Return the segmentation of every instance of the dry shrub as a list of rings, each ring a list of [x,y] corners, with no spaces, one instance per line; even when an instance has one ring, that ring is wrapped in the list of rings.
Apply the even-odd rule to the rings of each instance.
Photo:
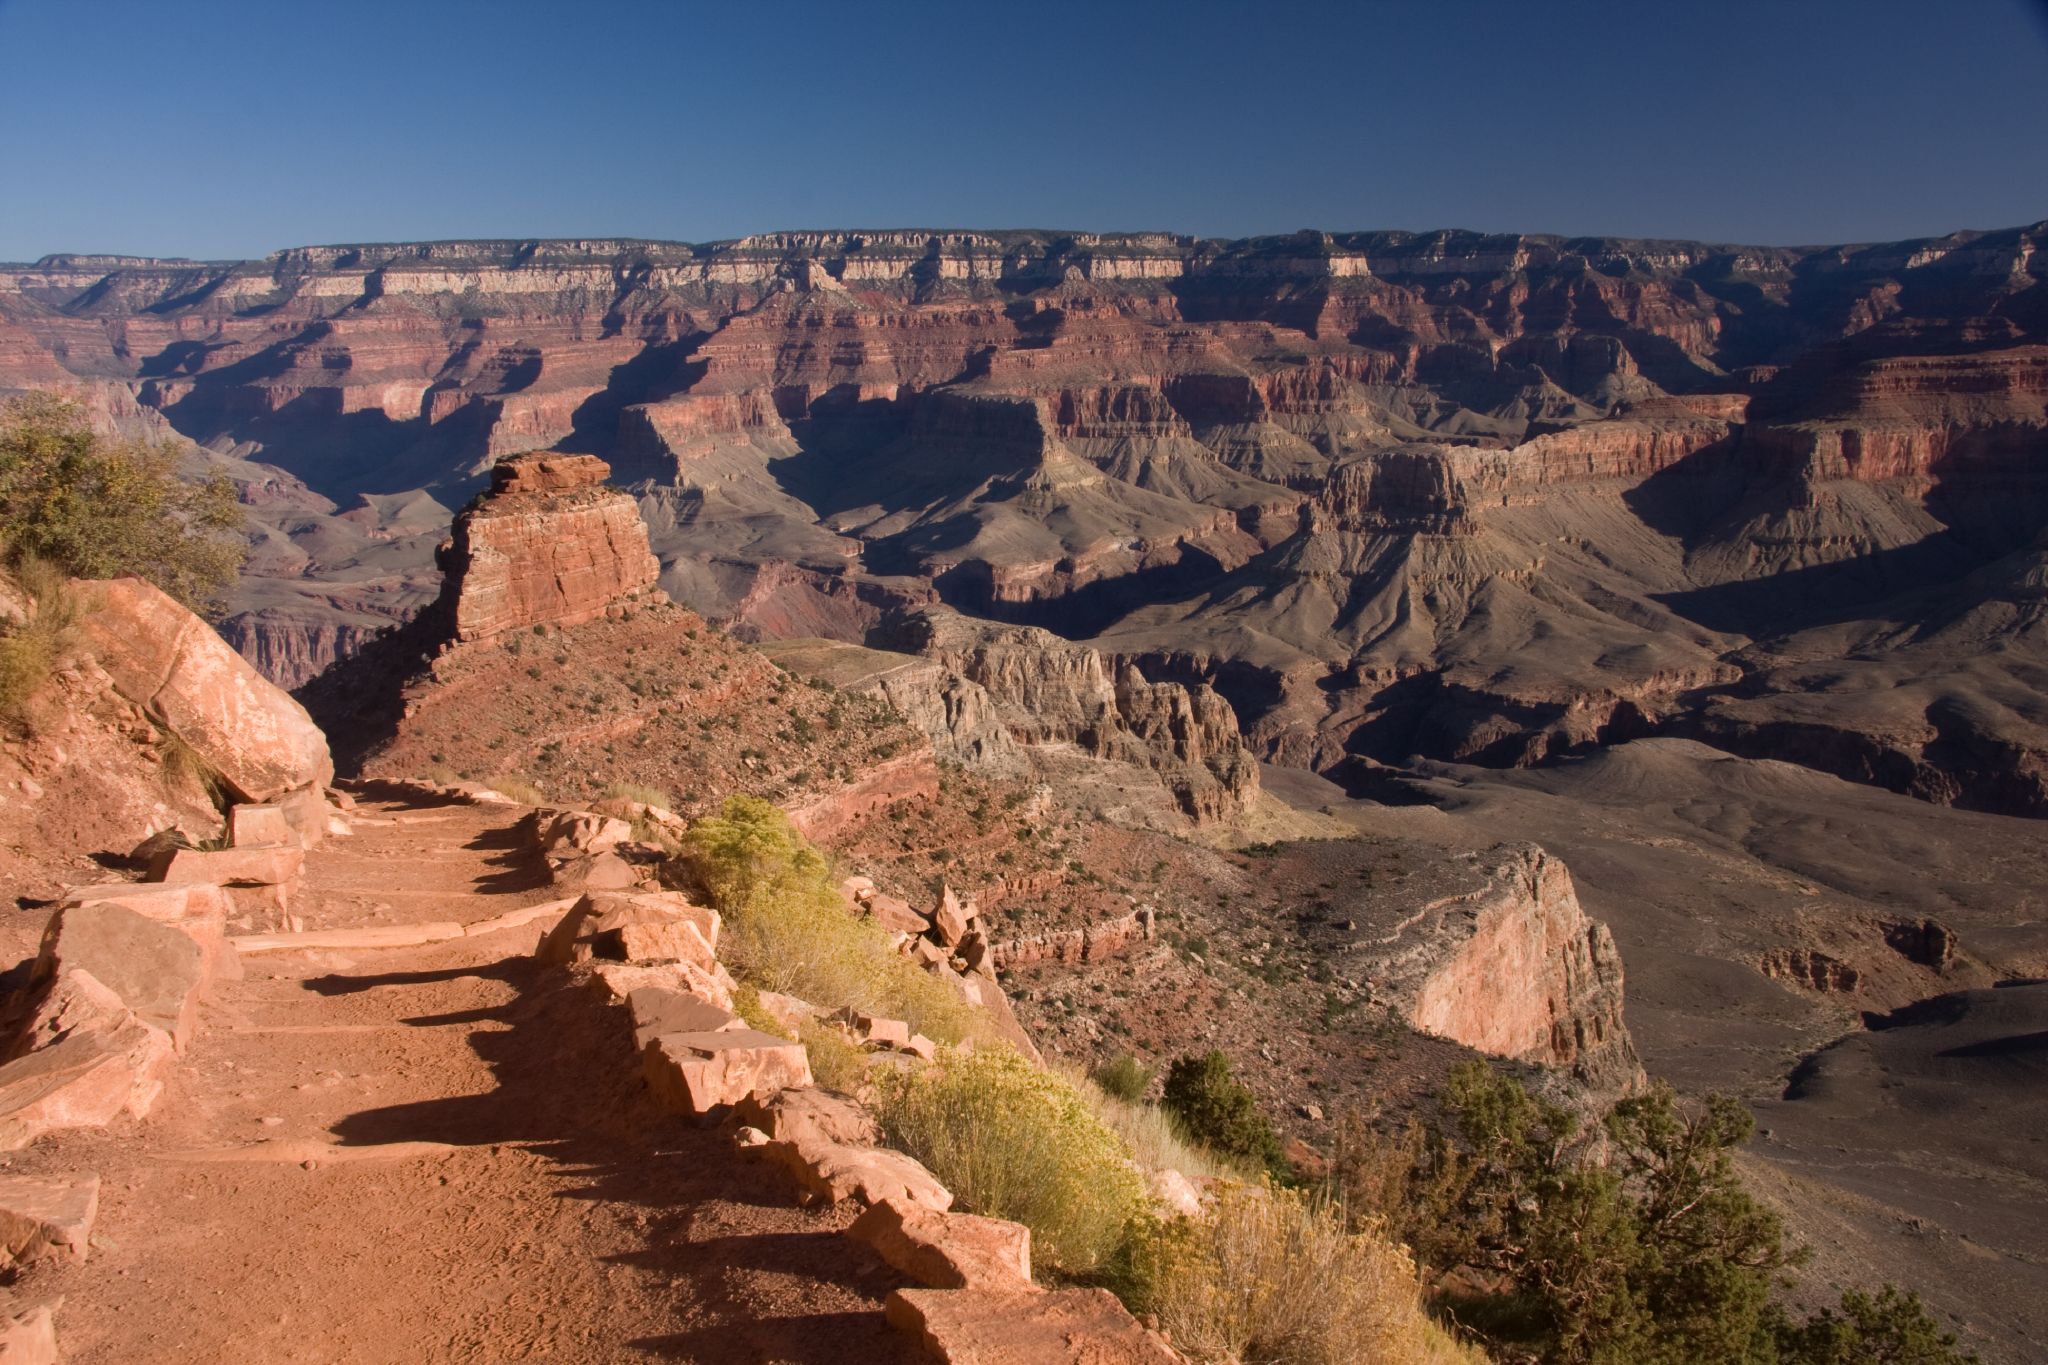
[[[16,565],[13,578],[34,608],[26,620],[17,625],[0,625],[0,720],[18,728],[27,723],[30,701],[50,678],[76,617],[76,607],[69,594],[65,574],[45,562],[31,557]]]
[[[743,795],[729,798],[719,813],[696,821],[683,839],[683,855],[726,922],[720,950],[737,976],[760,989],[789,994],[828,1009],[849,1005],[877,1015],[905,1020],[913,1029],[946,1044],[992,1035],[992,1025],[952,988],[896,951],[885,930],[848,912],[824,858],[798,834],[782,811],[762,799]]]
[[[1140,1267],[1143,1306],[1155,1312],[1177,1348],[1197,1361],[1271,1365],[1351,1365],[1355,1362],[1468,1361],[1481,1359],[1433,1327],[1424,1312],[1415,1265],[1403,1249],[1373,1233],[1347,1233],[1341,1213],[1296,1191],[1270,1187],[1225,1187],[1204,1219],[1179,1219],[1154,1231],[1133,1258]]]
[[[482,785],[520,804],[540,808],[549,804],[546,794],[531,782],[523,777],[515,774],[499,774],[484,779]]]
[[[1100,1271],[1118,1255],[1145,1205],[1144,1185],[1123,1142],[1097,1117],[1081,1088],[1002,1046],[989,1046],[970,1051],[951,1051],[930,1067],[885,1076],[879,1084],[878,1113],[889,1142],[917,1158],[954,1193],[961,1206],[983,1215],[1022,1222],[1032,1230],[1034,1268],[1080,1275]]]
[[[1082,1094],[1095,1116],[1122,1140],[1142,1169],[1148,1172],[1171,1168],[1193,1179],[1221,1178],[1242,1175],[1188,1137],[1175,1118],[1155,1104],[1128,1101],[1106,1091],[1097,1081],[1069,1065],[1055,1067]]]
[[[870,1056],[838,1028],[816,1019],[805,1019],[797,1028],[797,1040],[804,1044],[814,1079],[820,1086],[849,1095],[857,1094],[866,1082]]]

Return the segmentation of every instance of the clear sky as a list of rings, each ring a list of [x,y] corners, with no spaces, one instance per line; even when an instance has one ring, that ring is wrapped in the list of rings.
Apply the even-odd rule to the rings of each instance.
[[[1362,0],[1351,3],[1149,3],[664,0],[184,0],[0,0],[0,261],[64,250],[236,258],[299,244],[436,238],[622,235],[704,241],[781,228],[915,226],[1164,229],[1220,236],[1325,228],[1438,228],[1682,237],[1781,245],[1876,240],[2048,219],[2048,21],[2038,0]]]

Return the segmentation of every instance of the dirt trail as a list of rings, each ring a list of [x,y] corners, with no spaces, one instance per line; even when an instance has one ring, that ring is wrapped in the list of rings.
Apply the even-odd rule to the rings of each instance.
[[[585,992],[556,989],[527,959],[538,925],[407,949],[286,952],[247,958],[244,979],[216,985],[197,1039],[147,1123],[46,1141],[6,1162],[14,1172],[94,1170],[104,1179],[93,1253],[85,1266],[33,1269],[16,1294],[26,1304],[64,1295],[57,1321],[67,1360],[83,1365],[195,1362],[897,1361],[909,1356],[881,1319],[881,1299],[901,1281],[862,1248],[837,1235],[852,1213],[799,1211],[780,1178],[737,1157],[726,1138],[660,1116],[644,1100],[621,1023]],[[332,840],[308,859],[307,928],[488,918],[552,898],[512,853],[504,809],[365,804],[353,838]]]

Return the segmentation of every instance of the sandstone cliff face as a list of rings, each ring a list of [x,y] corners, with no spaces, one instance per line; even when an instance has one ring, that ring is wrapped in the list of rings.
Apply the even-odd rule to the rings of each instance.
[[[572,625],[595,619],[615,602],[652,585],[660,573],[636,505],[630,497],[602,486],[610,468],[592,456],[517,457],[495,466],[492,491],[459,516],[443,568],[454,587],[453,626],[457,639],[469,641],[537,625]]]
[[[1640,1082],[1643,1073],[1623,1018],[1623,966],[1608,928],[1584,915],[1565,865],[1533,845],[1497,849],[1476,872],[1473,888],[1423,904],[1375,946],[1380,978],[1414,1027],[1484,1052],[1566,1070],[1595,1088],[1625,1088]]]

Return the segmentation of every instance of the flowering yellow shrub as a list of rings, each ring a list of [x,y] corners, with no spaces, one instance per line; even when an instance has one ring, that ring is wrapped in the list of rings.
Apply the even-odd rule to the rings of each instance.
[[[882,1082],[877,1106],[888,1141],[918,1159],[954,1193],[961,1206],[979,1214],[1022,1222],[1032,1230],[1034,1267],[1079,1275],[1102,1269],[1119,1250],[1146,1202],[1143,1184],[1124,1144],[1097,1117],[1075,1085],[1001,1046],[984,1046],[971,1052],[955,1051],[917,1072],[892,1074]]]

